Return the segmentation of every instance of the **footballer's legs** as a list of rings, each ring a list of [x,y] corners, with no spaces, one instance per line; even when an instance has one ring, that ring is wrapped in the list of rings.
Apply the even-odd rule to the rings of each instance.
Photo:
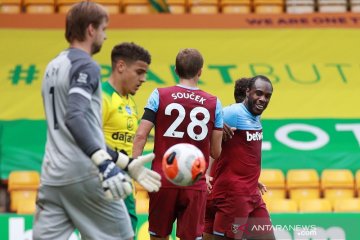
[[[203,240],[213,240],[213,227],[215,218],[216,210],[215,206],[214,199],[207,199],[206,205],[205,216],[205,225],[203,235]]]
[[[168,236],[164,238],[152,236],[150,234],[150,240],[168,240],[169,238],[169,236]]]
[[[203,236],[203,240],[213,240],[213,235],[208,233],[205,233],[204,231]]]
[[[231,239],[233,238],[229,238],[225,236],[220,236],[207,233],[204,233],[203,236],[203,240],[226,240]]]
[[[177,213],[177,236],[182,240],[193,239],[198,240],[203,239],[204,224],[206,203],[207,192],[202,190],[180,189],[179,191],[180,193],[178,198]]]
[[[176,211],[177,211],[176,207],[179,190],[171,188],[160,188],[159,192],[149,192],[149,229],[150,239],[153,240],[168,239],[172,231],[173,224],[176,219]]]
[[[214,202],[216,210],[214,223],[213,228],[213,240],[228,239],[242,239],[244,234],[246,234],[249,230],[247,222],[250,213],[253,209],[253,201],[251,197],[242,195],[232,192],[226,192],[226,195],[215,199]]]
[[[262,229],[258,231],[253,231],[248,235],[247,239],[255,239],[270,240],[274,240],[276,239],[274,234],[270,216],[266,208],[266,206],[264,202],[261,197],[257,200],[257,205],[254,209],[250,214],[249,216],[248,225],[253,229]],[[255,225],[257,226],[261,226],[256,228],[251,227]]]
[[[68,239],[74,230],[75,229],[71,221],[62,207],[59,201],[60,189],[62,187],[58,187],[46,186],[43,185],[39,188],[37,201],[36,206],[36,212],[34,221],[33,232],[33,240],[42,240],[53,239],[55,240]]]
[[[129,195],[124,201],[125,204],[128,211],[129,216],[130,216],[132,228],[135,234],[137,225],[138,221],[138,218],[136,214],[135,203],[136,200],[135,199],[133,194]]]
[[[66,187],[66,198],[61,199],[65,207],[66,206],[67,213],[76,227],[79,231],[83,239],[105,239],[110,240],[127,239],[133,239],[134,235],[131,224],[130,218],[123,200],[109,200],[105,198],[104,192],[98,177],[97,176],[88,180],[67,186]]]
[[[229,238],[225,236],[212,235],[212,236],[211,240],[231,240],[235,238]]]

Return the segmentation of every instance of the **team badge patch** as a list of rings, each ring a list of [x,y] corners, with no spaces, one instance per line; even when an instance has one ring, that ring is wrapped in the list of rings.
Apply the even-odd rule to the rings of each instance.
[[[130,107],[128,106],[126,106],[126,110],[129,115],[131,115],[132,112]]]
[[[88,74],[84,73],[79,73],[79,76],[77,80],[76,79],[77,82],[86,84],[87,82]]]
[[[238,233],[240,225],[241,224],[232,224],[232,231],[234,234]]]

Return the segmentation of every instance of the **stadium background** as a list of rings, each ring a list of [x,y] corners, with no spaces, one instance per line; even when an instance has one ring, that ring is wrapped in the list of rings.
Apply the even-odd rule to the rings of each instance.
[[[206,60],[200,84],[201,88],[218,96],[224,105],[232,104],[233,100],[233,83],[237,78],[259,74],[267,75],[274,83],[274,93],[269,107],[263,116],[264,137],[263,154],[263,168],[278,168],[286,173],[289,169],[314,168],[320,175],[323,169],[350,169],[354,174],[360,167],[360,116],[358,95],[360,91],[360,67],[358,58],[360,51],[358,45],[360,38],[358,14],[309,15],[293,16],[275,15],[217,16],[214,22],[214,16],[112,16],[106,41],[100,53],[95,56],[102,68],[102,77],[105,81],[110,73],[110,53],[113,46],[119,42],[132,41],[147,48],[153,57],[147,81],[135,96],[140,114],[148,96],[154,88],[175,84],[177,80],[173,70],[175,57],[179,49],[187,47],[198,48]],[[46,126],[43,112],[40,92],[42,75],[49,60],[67,46],[64,37],[62,14],[43,17],[22,15],[16,18],[0,15],[0,154],[0,169],[3,188],[11,170],[40,170],[44,147]],[[332,214],[272,214],[273,221],[278,224],[318,224],[329,236],[350,239],[360,235],[360,230],[350,224],[360,220],[359,214]],[[31,230],[32,216],[2,213],[0,217],[1,227],[1,239],[24,239]],[[144,231],[141,239],[146,239],[146,225],[139,231]],[[282,236],[294,236],[294,232],[290,230]],[[146,224],[146,215],[142,215],[140,222]],[[151,151],[151,143],[146,150]]]

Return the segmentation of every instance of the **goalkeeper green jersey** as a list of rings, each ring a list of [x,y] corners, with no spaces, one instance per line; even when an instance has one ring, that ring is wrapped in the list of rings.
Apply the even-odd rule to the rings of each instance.
[[[112,87],[108,81],[102,84],[103,98],[103,114],[102,112],[103,120],[103,130],[105,137],[106,144],[113,149],[118,151],[123,150],[130,156],[132,156],[132,150],[133,142],[136,131],[138,127],[138,117],[136,105],[131,95],[122,96],[116,92],[116,90]]]

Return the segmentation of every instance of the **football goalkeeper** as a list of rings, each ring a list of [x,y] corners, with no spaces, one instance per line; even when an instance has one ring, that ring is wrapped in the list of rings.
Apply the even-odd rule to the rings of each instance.
[[[109,240],[132,239],[134,235],[123,199],[132,192],[131,182],[121,168],[127,171],[131,177],[151,191],[157,191],[160,184],[160,177],[143,166],[146,161],[151,161],[154,156],[150,155],[132,159],[123,154],[113,151],[111,157],[107,151],[101,124],[102,100],[99,65],[92,59],[93,55],[100,51],[102,45],[106,38],[106,32],[109,16],[103,7],[93,2],[80,2],[72,6],[66,17],[66,23],[65,36],[70,46],[62,52],[47,65],[42,84],[42,95],[47,124],[47,139],[41,173],[41,183],[37,198],[36,217],[34,218],[33,235],[33,240],[48,239],[68,239],[74,230],[78,229],[83,239],[104,239]]]

